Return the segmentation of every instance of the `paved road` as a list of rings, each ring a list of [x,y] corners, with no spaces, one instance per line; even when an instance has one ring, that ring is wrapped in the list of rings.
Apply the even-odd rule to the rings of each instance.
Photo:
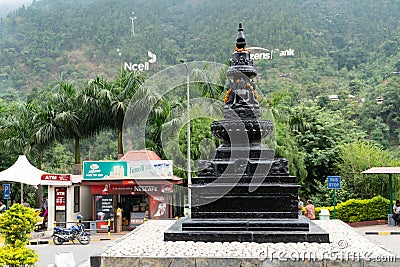
[[[39,259],[38,266],[43,267],[50,266],[55,263],[55,258],[57,253],[68,252],[72,252],[75,264],[75,266],[89,266],[88,263],[90,256],[97,253],[102,251],[106,246],[112,242],[111,240],[103,240],[99,241],[94,241],[87,245],[82,245],[78,243],[73,244],[72,242],[61,245],[47,244],[38,245],[34,245],[28,246],[35,250],[39,255]]]
[[[377,244],[387,249],[387,250],[400,257],[399,235],[366,235],[367,238],[376,244]]]

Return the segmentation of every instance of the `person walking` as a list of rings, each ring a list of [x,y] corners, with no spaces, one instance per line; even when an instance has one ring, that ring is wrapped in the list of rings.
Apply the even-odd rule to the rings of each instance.
[[[305,208],[305,213],[304,215],[308,218],[312,220],[316,219],[315,218],[315,209],[314,205],[313,205],[311,200],[309,200],[311,199],[307,200],[307,204]]]

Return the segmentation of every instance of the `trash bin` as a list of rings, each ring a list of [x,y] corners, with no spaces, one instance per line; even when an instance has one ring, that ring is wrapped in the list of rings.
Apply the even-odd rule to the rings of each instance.
[[[329,210],[325,209],[323,209],[320,211],[319,218],[321,220],[328,220],[330,219],[330,215]]]
[[[184,207],[184,213],[185,217],[186,217],[190,216],[191,212],[191,210],[188,204],[187,203]]]
[[[90,222],[90,234],[96,234],[97,232],[96,227],[97,229],[96,222]]]
[[[396,226],[395,222],[392,216],[394,214],[388,214],[388,226]]]

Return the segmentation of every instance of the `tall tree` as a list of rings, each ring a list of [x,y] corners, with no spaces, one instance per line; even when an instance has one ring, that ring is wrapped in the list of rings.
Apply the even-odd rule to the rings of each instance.
[[[378,167],[385,166],[392,167],[399,166],[400,160],[394,157],[393,154],[382,149],[382,147],[372,142],[352,142],[350,143],[339,145],[339,151],[335,166],[343,179],[346,181],[347,187],[351,194],[355,198],[371,198],[377,195],[388,196],[388,180],[387,175],[367,175],[360,173],[372,167]],[[397,191],[396,193],[398,198],[399,191]]]
[[[108,117],[108,122],[112,128],[117,128],[118,134],[118,158],[122,157],[124,152],[123,149],[123,144],[122,140],[123,136],[123,125],[127,109],[131,103],[132,97],[137,91],[140,86],[144,83],[145,77],[140,73],[136,71],[131,71],[125,70],[121,68],[120,73],[112,84],[105,84],[106,89],[110,91],[109,98],[105,100],[106,102],[106,110],[108,104],[110,107]]]
[[[74,174],[80,174],[80,165],[81,161],[80,156],[80,140],[86,133],[86,126],[84,118],[85,117],[84,106],[82,104],[80,91],[76,89],[72,82],[65,81],[61,81],[58,86],[58,90],[55,96],[55,102],[57,103],[55,107],[56,114],[54,117],[53,124],[48,127],[58,134],[55,138],[64,139],[73,139],[74,141],[75,161]]]
[[[36,141],[35,134],[38,126],[32,118],[40,109],[38,104],[35,100],[29,103],[21,102],[10,105],[8,110],[9,114],[7,120],[3,122],[0,131],[0,147],[8,153],[15,157],[13,163],[17,159],[18,155],[26,155],[31,162],[36,163],[37,167],[41,169],[42,153],[43,146],[42,148]],[[32,187],[28,187],[23,190],[22,184],[20,189],[24,191],[25,195],[36,191]],[[41,196],[41,190],[36,194],[37,198],[35,202],[39,203]],[[13,193],[17,193],[17,188]],[[17,194],[13,197],[18,198]]]
[[[334,163],[338,156],[339,149],[339,145],[343,144],[364,138],[365,134],[355,126],[353,122],[345,121],[339,111],[333,112],[319,107],[314,103],[304,103],[303,105],[297,106],[292,110],[292,116],[296,118],[302,118],[302,124],[298,124],[299,120],[295,120],[296,126],[292,131],[298,145],[305,156],[305,162],[308,174],[305,180],[304,187],[308,194],[313,194],[316,190],[314,180],[324,183],[327,176],[335,173]]]

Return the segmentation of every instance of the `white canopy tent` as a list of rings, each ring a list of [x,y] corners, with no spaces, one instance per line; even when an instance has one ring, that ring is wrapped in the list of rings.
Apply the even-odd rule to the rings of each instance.
[[[23,199],[23,184],[27,184],[35,186],[39,185],[41,182],[41,175],[47,172],[38,169],[29,162],[25,155],[19,155],[18,159],[12,166],[5,170],[0,173],[0,181],[4,181],[17,182],[21,183],[21,202]]]

